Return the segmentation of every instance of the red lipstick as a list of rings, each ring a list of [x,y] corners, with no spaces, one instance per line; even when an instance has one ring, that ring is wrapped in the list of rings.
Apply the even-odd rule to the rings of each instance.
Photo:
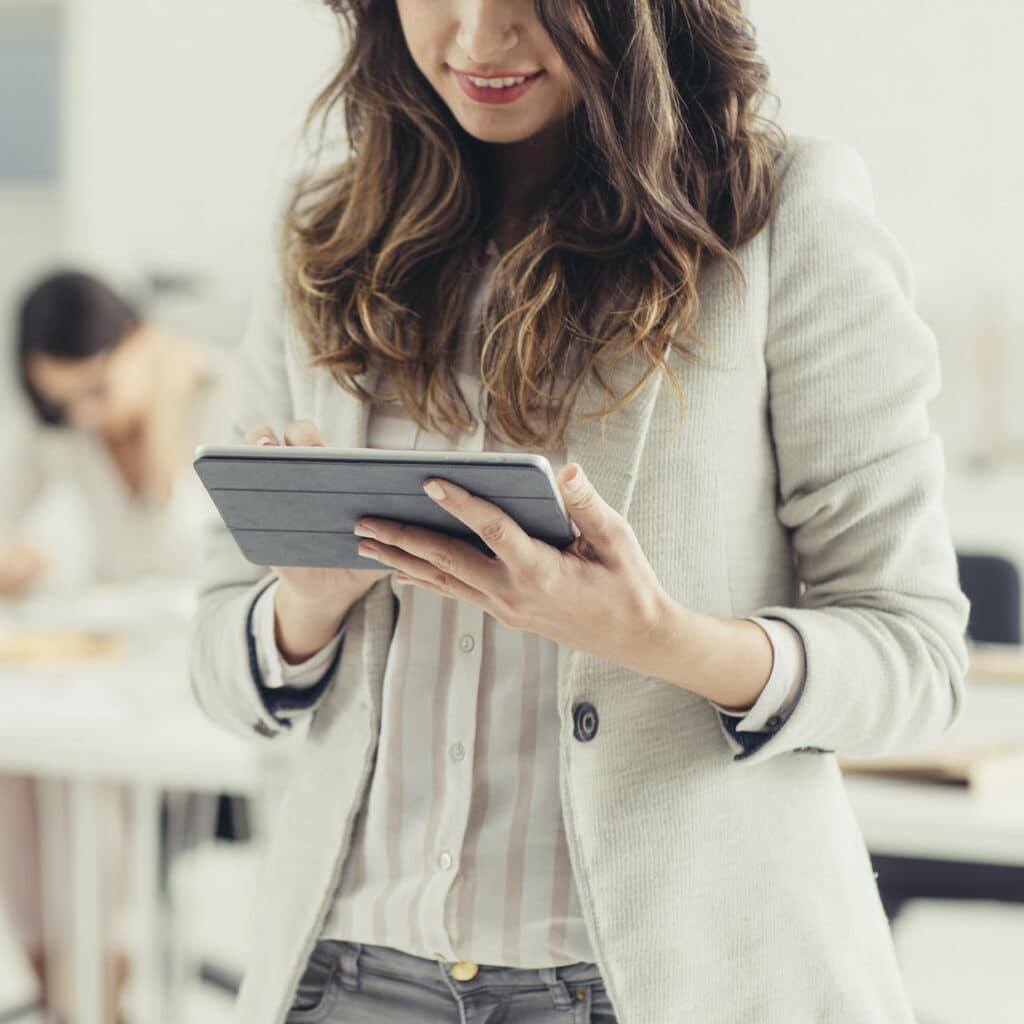
[[[477,102],[492,104],[505,104],[513,102],[527,92],[543,75],[543,71],[525,72],[504,72],[471,73],[451,68],[452,71],[466,95]],[[484,80],[495,83],[490,85],[477,84]],[[516,79],[521,80],[516,82],[508,82]]]

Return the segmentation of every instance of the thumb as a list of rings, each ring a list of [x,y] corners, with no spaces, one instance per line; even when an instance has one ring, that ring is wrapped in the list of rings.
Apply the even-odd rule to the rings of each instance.
[[[577,462],[563,467],[557,479],[568,513],[578,526],[582,535],[590,544],[599,549],[613,543],[617,530],[617,514],[598,493]]]

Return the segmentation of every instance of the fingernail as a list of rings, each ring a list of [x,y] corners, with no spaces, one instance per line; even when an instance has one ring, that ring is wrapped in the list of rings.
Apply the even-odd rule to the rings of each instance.
[[[354,528],[354,532],[357,536],[375,539],[377,535],[375,533],[371,528],[362,524],[357,524]]]
[[[446,496],[444,489],[435,481],[430,481],[424,484],[424,489],[427,494],[434,499],[440,501],[444,500]]]
[[[257,442],[259,446],[265,446],[274,445],[274,441],[267,437],[262,437]]]

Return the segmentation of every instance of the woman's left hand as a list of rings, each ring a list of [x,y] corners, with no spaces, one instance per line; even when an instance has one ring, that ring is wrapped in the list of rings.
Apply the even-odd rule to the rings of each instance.
[[[503,510],[447,481],[427,481],[424,489],[439,505],[477,534],[497,557],[493,559],[467,542],[428,529],[367,517],[357,523],[356,534],[366,536],[361,527],[369,527],[376,539],[360,542],[360,553],[397,569],[412,585],[478,606],[508,627],[534,632],[567,647],[603,657],[630,668],[642,664],[646,640],[656,630],[670,602],[627,521],[602,499],[576,463],[564,467],[556,479],[567,510],[581,533],[564,551],[530,537]],[[443,497],[430,493],[434,482],[443,489]]]

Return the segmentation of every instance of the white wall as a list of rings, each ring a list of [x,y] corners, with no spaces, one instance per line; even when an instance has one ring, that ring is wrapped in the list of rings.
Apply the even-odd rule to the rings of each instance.
[[[199,271],[215,281],[218,303],[227,308],[229,325],[240,318],[265,240],[268,217],[310,101],[336,64],[341,49],[331,16],[319,0],[69,0],[70,30],[66,196],[68,252],[120,278],[144,268]]]
[[[1003,430],[1024,446],[1024,404],[1017,399],[1024,385],[1024,290],[1018,285],[1024,265],[1019,242],[1024,234],[1024,136],[1021,131],[1024,82],[1021,42],[1024,31],[1024,5],[1018,0],[987,0],[969,5],[957,0],[751,0],[749,7],[780,98],[782,122],[790,131],[834,136],[851,142],[866,159],[874,182],[879,212],[911,255],[918,282],[919,308],[935,329],[942,345],[945,386],[936,410],[952,448],[966,455],[984,436]],[[990,320],[987,336],[997,369],[979,380],[975,341]]]
[[[1024,5],[1017,0],[989,0],[966,7],[958,0],[750,0],[749,6],[782,101],[781,118],[788,130],[846,138],[865,156],[875,184],[879,211],[912,257],[918,283],[918,306],[938,332],[947,383],[936,408],[951,449],[967,455],[982,437],[1003,433],[1024,443],[1024,404],[1015,400],[1024,387],[1024,290],[1017,287],[1021,261],[1016,246],[1024,230],[1024,190],[1019,185],[1024,148],[1018,126],[1024,82],[1017,42],[1024,29]],[[120,279],[148,268],[198,270],[211,278],[229,331],[241,322],[257,260],[264,248],[267,214],[309,101],[340,57],[334,22],[320,0],[63,0],[69,23],[63,234],[65,251]],[[988,320],[992,370],[981,383],[975,341]],[[38,235],[50,251],[52,224]]]
[[[59,183],[33,176],[0,180],[0,414],[11,402],[20,398],[10,379],[13,364],[10,359],[17,303],[23,291],[33,279],[50,265],[63,244],[63,224]],[[56,0],[0,0],[0,30],[6,42],[3,54],[12,54],[23,34],[57,34],[60,18]],[[48,110],[43,90],[27,106],[21,105],[21,116],[37,120],[34,130],[47,137],[60,131],[44,121]],[[8,139],[0,137],[0,147],[11,144]],[[15,97],[5,97],[8,103]]]

